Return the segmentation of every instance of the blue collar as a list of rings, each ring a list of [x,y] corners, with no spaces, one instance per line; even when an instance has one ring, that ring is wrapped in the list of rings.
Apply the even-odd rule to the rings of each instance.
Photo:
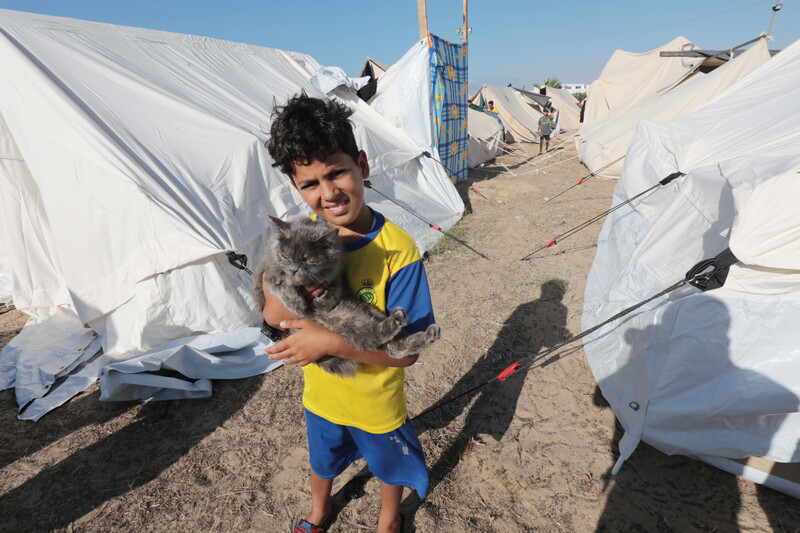
[[[346,252],[354,251],[362,248],[374,240],[383,227],[385,222],[384,216],[380,213],[369,208],[373,216],[373,219],[371,227],[368,233],[361,238],[355,241],[344,243],[344,247]]]

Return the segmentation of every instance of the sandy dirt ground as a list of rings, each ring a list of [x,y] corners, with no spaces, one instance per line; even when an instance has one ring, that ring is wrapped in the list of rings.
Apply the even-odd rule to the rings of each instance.
[[[97,385],[36,423],[17,421],[13,391],[0,392],[0,531],[25,531],[285,531],[309,509],[307,447],[301,402],[302,378],[298,368],[285,368],[250,379],[215,383],[213,395],[208,399],[144,404],[99,402]],[[746,531],[800,531],[800,505],[796,500],[684,457],[670,457],[642,444],[615,477],[609,475],[621,431],[597,388],[579,342],[540,359],[505,382],[483,387],[416,420],[431,475],[431,491],[424,502],[407,489],[403,505],[409,531],[429,532]],[[470,171],[470,179],[458,186],[468,210],[452,233],[489,260],[446,238],[425,258],[435,309],[444,336],[406,374],[411,417],[488,380],[520,357],[541,351],[580,332],[583,291],[596,249],[600,222],[525,261],[519,260],[563,232],[608,208],[615,183],[594,178],[543,204],[587,174],[564,135],[564,144],[545,156],[531,158],[538,146],[514,145],[520,155],[506,155],[486,167]],[[374,531],[379,507],[378,483],[358,461],[335,481],[333,532]],[[6,343],[25,322],[22,313],[12,311],[0,314],[0,343]]]

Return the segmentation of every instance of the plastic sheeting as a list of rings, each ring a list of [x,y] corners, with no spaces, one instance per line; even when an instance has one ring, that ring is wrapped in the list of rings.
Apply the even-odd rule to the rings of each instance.
[[[138,356],[106,365],[102,370],[100,401],[128,401],[132,400],[149,401],[208,397],[211,393],[211,379],[238,379],[268,372],[282,365],[282,361],[271,360],[263,351],[274,343],[262,335],[259,328],[252,327],[221,334],[196,336],[176,340],[157,349]]]
[[[3,266],[2,258],[0,260],[0,304],[7,305],[12,301],[11,287],[11,283],[6,274],[7,267]]]
[[[696,111],[664,125],[641,122],[630,147],[623,172],[614,194],[614,205],[651,186],[675,170],[687,174],[636,203],[615,211],[605,222],[598,241],[598,251],[587,282],[582,326],[586,329],[677,282],[693,265],[730,247],[742,262],[731,267],[724,287],[706,292],[687,286],[657,300],[586,338],[584,345],[595,378],[625,430],[616,471],[642,440],[667,453],[694,456],[764,483],[765,474],[753,475],[753,468],[733,468],[730,460],[755,456],[778,462],[800,462],[800,345],[796,325],[800,317],[800,223],[796,206],[800,200],[800,103],[791,94],[800,84],[800,42],[795,43],[750,73]],[[800,497],[797,484],[780,480],[766,483]]]
[[[101,337],[105,357],[120,360],[192,334],[232,331],[258,323],[248,275],[230,265],[223,252],[245,253],[253,263],[261,254],[270,226],[266,215],[286,217],[306,212],[288,178],[274,169],[265,147],[273,108],[302,90],[313,96],[324,96],[309,80],[324,80],[321,65],[308,55],[206,38],[0,10],[0,237],[0,255],[16,307],[43,321],[59,308],[72,315],[79,328],[86,324]],[[354,109],[352,120],[358,144],[369,156],[372,185],[400,203],[418,210],[437,225],[447,229],[460,218],[464,205],[441,167],[421,157],[420,146],[338,83],[331,94]],[[392,203],[369,190],[365,200],[410,233],[423,251],[434,244],[440,234]],[[21,346],[16,361],[37,355]],[[5,365],[11,358],[5,349],[0,356]]]
[[[414,45],[395,63],[388,68],[378,81],[376,93],[369,101],[369,106],[393,125],[403,130],[418,146],[427,150],[433,150],[434,146],[433,134],[429,47],[425,38]]]
[[[322,67],[314,72],[308,81],[319,91],[325,94],[331,93],[337,88],[342,87],[356,91],[360,89],[369,81],[369,77],[352,78],[346,75],[343,69],[339,67]]]

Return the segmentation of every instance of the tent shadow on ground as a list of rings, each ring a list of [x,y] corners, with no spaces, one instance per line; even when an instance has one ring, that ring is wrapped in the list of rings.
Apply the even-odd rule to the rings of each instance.
[[[87,425],[96,425],[105,423],[131,408],[131,403],[111,403],[99,402],[99,390],[89,394],[84,393],[72,399],[57,411],[35,423],[16,419],[17,404],[13,388],[1,393],[3,399],[0,403],[0,423],[5,429],[0,437],[0,469],[22,458],[29,456]]]
[[[185,401],[154,402],[143,405],[137,419],[121,429],[91,445],[80,449],[52,466],[45,468],[32,478],[0,497],[0,516],[4,517],[2,528],[9,531],[48,531],[65,526],[110,500],[149,482],[182,457],[205,437],[212,433],[242,408],[259,389],[265,376],[261,375],[246,379],[215,382],[214,398]]]
[[[468,177],[455,185],[455,187],[464,204],[464,215],[471,214],[473,211],[469,192],[471,187],[477,182],[482,180],[468,174]],[[470,169],[468,170],[472,171],[475,169]]]
[[[741,504],[737,476],[683,456],[669,456],[641,442],[616,476],[611,476],[609,471],[604,477],[607,494],[606,505],[596,527],[596,532],[637,531],[739,531],[738,516]],[[798,402],[795,395],[762,375],[747,369],[740,369],[731,376],[731,369],[737,368],[730,360],[726,342],[702,343],[703,368],[710,373],[727,371],[729,382],[759,387],[771,387],[782,403]],[[670,327],[664,323],[640,329],[632,328],[626,332],[625,341],[635,348],[633,357],[642,356],[658,328]],[[730,323],[725,306],[720,303],[716,308],[714,323],[702,329],[703,338],[726,338]],[[618,443],[624,432],[617,421],[614,439],[614,460],[619,456]],[[772,525],[780,523],[773,506],[763,506]],[[598,406],[608,406],[598,387],[595,392],[594,403]],[[788,502],[791,498],[770,490],[773,495]],[[795,531],[800,522],[784,530]],[[789,524],[784,520],[780,527],[786,528]],[[625,368],[618,371],[625,376]],[[691,423],[691,417],[687,414],[687,422]]]
[[[481,441],[485,435],[500,442],[514,419],[518,399],[524,386],[528,368],[524,367],[503,383],[496,381],[450,402],[449,400],[495,376],[522,356],[539,352],[543,347],[552,346],[571,337],[566,327],[568,309],[562,302],[567,286],[563,280],[549,280],[541,286],[541,298],[521,305],[504,321],[505,325],[485,357],[481,356],[469,371],[431,408],[435,410],[414,422],[420,436],[427,431],[445,428],[450,425],[469,407],[463,428],[429,468],[430,484],[429,493],[452,472],[473,440]],[[347,503],[363,494],[364,486],[371,476],[369,469],[365,467],[334,495],[334,519]],[[400,505],[407,519],[406,531],[415,531],[413,524],[415,513],[427,503],[413,491]]]

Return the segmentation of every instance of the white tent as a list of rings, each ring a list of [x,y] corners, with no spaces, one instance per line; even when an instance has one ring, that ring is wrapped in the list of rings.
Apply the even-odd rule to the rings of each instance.
[[[376,92],[369,102],[370,107],[393,125],[403,130],[418,146],[430,151],[435,156],[431,108],[430,59],[427,39],[419,41],[399,60],[388,68],[378,81]]]
[[[583,325],[586,329],[674,284],[701,260],[712,258],[728,247],[741,262],[731,267],[723,287],[703,293],[688,285],[599,330],[585,341],[585,350],[597,382],[624,427],[619,466],[642,440],[664,452],[692,456],[800,498],[800,484],[770,463],[800,463],[800,339],[796,325],[800,320],[800,154],[800,105],[795,92],[800,83],[800,40],[759,67],[694,112],[664,125],[640,122],[614,195],[613,205],[647,189],[676,170],[687,174],[635,203],[618,210],[608,217],[599,237],[597,255],[586,286]]]
[[[511,87],[495,87],[484,85],[471,97],[470,101],[475,104],[481,95],[486,103],[493,101],[498,111],[505,130],[507,142],[538,142],[538,137],[536,133],[538,126],[538,120],[543,115],[522,99],[519,93]]]
[[[482,163],[496,158],[501,152],[503,144],[503,129],[499,121],[494,117],[469,108],[468,113],[468,127],[469,131],[468,150],[468,166],[473,169]]]
[[[602,71],[598,79],[591,84],[587,92],[586,105],[584,116],[584,127],[609,111],[621,105],[633,106],[638,102],[647,100],[673,86],[703,60],[698,58],[663,58],[659,56],[661,51],[678,51],[693,46],[686,38],[678,36],[667,44],[645,53],[634,53],[621,50],[616,50]]]
[[[624,162],[619,159],[624,156],[639,121],[644,120],[660,123],[665,123],[678,118],[698,108],[770,58],[766,38],[761,38],[752,47],[736,56],[728,62],[706,74],[697,71],[673,89],[656,94],[648,100],[639,100],[636,105],[625,105],[616,107],[598,119],[582,128],[576,141],[579,157],[591,172],[603,177],[618,178]]]
[[[19,335],[0,355],[0,387],[16,386],[18,395],[27,399],[32,393],[23,391],[17,370],[56,377],[49,367],[56,355],[72,366],[99,334],[105,359],[123,359],[197,333],[220,333],[258,324],[247,275],[229,264],[225,252],[245,253],[253,263],[261,252],[269,229],[266,215],[291,216],[305,212],[287,178],[275,170],[265,148],[273,106],[302,91],[317,97],[335,69],[324,70],[308,55],[206,38],[0,10],[0,260],[17,307],[41,321],[35,334]],[[435,165],[422,166],[420,146],[358,99],[352,89],[339,86],[330,93],[356,110],[352,118],[358,143],[368,153],[374,187],[421,212],[442,228],[449,228],[462,215],[463,203],[444,172]],[[383,197],[368,191],[367,201],[412,234],[422,250],[432,246],[439,234]],[[44,378],[31,385],[42,396],[51,383]]]
[[[578,106],[578,101],[568,90],[549,87],[545,87],[546,95],[550,97],[552,105],[557,111],[559,115],[559,124],[561,130],[572,131],[577,132],[581,127],[579,115],[580,108]]]

